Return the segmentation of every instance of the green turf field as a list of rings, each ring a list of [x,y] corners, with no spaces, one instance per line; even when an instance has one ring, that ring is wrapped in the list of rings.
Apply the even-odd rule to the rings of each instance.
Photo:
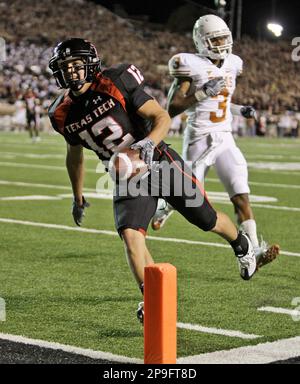
[[[112,234],[71,231],[61,227],[33,226],[28,224],[41,223],[75,228],[70,212],[71,198],[58,196],[72,193],[64,163],[65,143],[59,136],[43,136],[42,143],[32,144],[26,134],[0,133],[0,236],[1,242],[0,295],[6,302],[6,321],[0,322],[0,332],[67,344],[138,358],[143,358],[143,329],[136,319],[135,310],[141,297],[128,268],[120,239]],[[148,244],[156,262],[168,262],[176,266],[178,273],[178,321],[210,328],[217,328],[262,336],[255,339],[244,339],[182,329],[178,329],[178,356],[181,357],[292,337],[300,334],[300,322],[294,321],[290,315],[260,312],[258,308],[267,306],[294,309],[292,299],[300,296],[300,240],[299,236],[300,206],[300,140],[256,139],[245,138],[237,141],[250,164],[250,178],[252,194],[278,199],[270,202],[253,202],[259,231],[269,243],[278,242],[285,254],[273,263],[265,267],[249,282],[244,282],[239,276],[236,260],[229,248],[218,248],[212,245],[188,244],[180,242],[149,240]],[[158,234],[149,229],[150,236],[226,244],[215,235],[202,232],[189,224],[176,212]],[[90,198],[91,204],[83,228],[114,231],[111,200]],[[93,152],[86,152],[86,186],[88,192],[93,192],[100,175],[96,173],[97,159]],[[205,187],[208,192],[225,192],[212,169]],[[234,218],[232,206],[225,202],[213,204]],[[168,139],[175,149],[181,150],[181,139]],[[29,196],[44,196],[46,200],[35,200]],[[18,199],[26,195],[28,200]]]

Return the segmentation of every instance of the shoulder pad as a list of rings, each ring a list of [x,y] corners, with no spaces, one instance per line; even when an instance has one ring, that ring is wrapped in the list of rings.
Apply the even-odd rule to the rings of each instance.
[[[112,67],[104,71],[103,70],[103,75],[112,78],[110,79],[117,82],[120,81],[127,91],[130,93],[140,86],[144,85],[144,77],[142,73],[134,64],[120,64]]]
[[[103,70],[102,72],[103,76],[111,78],[113,80],[114,80],[120,76],[123,71],[127,68],[128,64],[119,64],[112,66]]]
[[[174,56],[170,59],[168,64],[169,70],[170,75],[174,77],[187,77],[191,76],[191,69],[188,60],[187,54],[182,53]]]

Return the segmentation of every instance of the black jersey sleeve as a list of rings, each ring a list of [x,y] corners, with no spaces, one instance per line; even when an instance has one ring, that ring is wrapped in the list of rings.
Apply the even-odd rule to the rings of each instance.
[[[135,65],[131,64],[126,64],[124,70],[121,75],[120,78],[121,81],[128,94],[131,107],[135,110],[137,110],[144,104],[148,101],[154,98],[144,91],[144,77],[142,73]]]
[[[76,146],[80,144],[82,144],[76,140],[75,140],[70,137],[65,135],[58,129],[55,119],[49,116],[51,124],[54,130],[63,136],[66,142],[72,146]]]
[[[50,120],[52,126],[55,131],[62,135],[67,143],[73,146],[79,145],[80,143],[70,137],[68,137],[61,132],[58,127],[58,125],[56,121],[54,116],[56,107],[58,106],[62,99],[62,96],[59,96],[50,106],[48,109],[48,116]]]
[[[124,96],[126,101],[126,105],[130,111],[134,111],[138,110],[143,104],[149,100],[153,100],[153,97],[148,94],[144,91],[144,77],[141,71],[137,67],[132,64],[121,64],[111,67],[103,72],[104,75],[107,76],[113,80]]]

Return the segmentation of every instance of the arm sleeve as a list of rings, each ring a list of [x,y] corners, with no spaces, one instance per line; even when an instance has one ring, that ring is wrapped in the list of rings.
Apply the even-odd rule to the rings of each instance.
[[[131,64],[126,66],[126,68],[121,75],[120,78],[124,87],[126,91],[126,98],[130,105],[130,108],[136,111],[144,104],[148,101],[154,98],[144,91],[144,77],[141,71],[135,66]]]
[[[241,110],[243,106],[241,105],[239,105],[231,103],[230,106],[231,113],[236,116],[241,116]]]
[[[70,137],[66,135],[60,130],[55,118],[55,113],[56,109],[59,105],[62,100],[63,100],[64,94],[62,94],[52,103],[48,109],[48,116],[50,120],[52,126],[55,131],[62,135],[67,143],[73,146],[75,146],[80,144],[75,138],[73,139]]]

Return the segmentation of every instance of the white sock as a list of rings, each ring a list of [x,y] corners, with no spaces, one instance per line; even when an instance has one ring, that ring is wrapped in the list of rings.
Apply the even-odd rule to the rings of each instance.
[[[241,227],[249,236],[251,241],[254,248],[258,248],[259,247],[259,243],[257,235],[257,231],[255,219],[254,221],[252,218],[241,223]]]

